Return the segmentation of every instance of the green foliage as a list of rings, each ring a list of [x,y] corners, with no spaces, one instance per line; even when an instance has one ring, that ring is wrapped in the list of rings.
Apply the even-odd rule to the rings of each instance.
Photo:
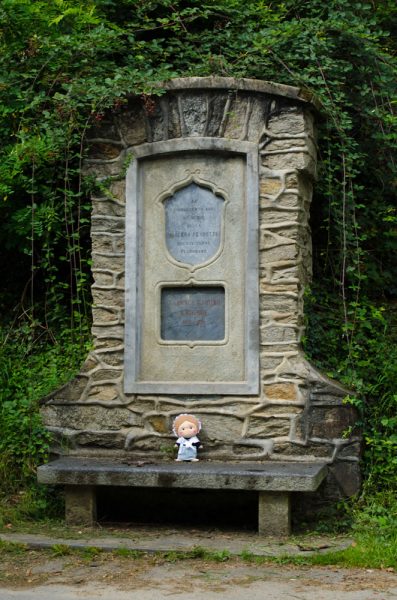
[[[89,221],[91,180],[81,177],[87,132],[108,113],[122,113],[127,93],[141,96],[146,103],[155,82],[175,76],[212,75],[259,78],[300,86],[318,99],[322,115],[319,131],[319,177],[313,201],[314,281],[307,302],[308,327],[305,349],[313,361],[354,390],[351,400],[358,406],[367,446],[365,453],[365,473],[373,488],[390,486],[396,480],[395,396],[396,392],[396,321],[390,309],[396,297],[397,212],[395,207],[397,118],[396,38],[397,8],[392,1],[312,0],[266,2],[255,0],[69,0],[3,0],[0,9],[0,93],[0,243],[3,250],[0,269],[4,290],[0,296],[2,322],[39,327],[60,348],[59,333],[66,326],[77,340],[84,335],[89,312]],[[48,442],[33,409],[38,397],[55,384],[54,371],[43,371],[47,349],[38,344],[15,362],[4,356],[7,383],[2,425],[15,443],[4,451],[15,455],[23,477],[32,470],[28,457],[45,454]],[[26,374],[19,362],[29,365],[35,351],[42,353],[33,367],[37,376],[33,386],[20,390]],[[18,451],[19,434],[25,440]]]
[[[76,345],[64,331],[60,343],[55,344],[50,341],[32,337],[32,330],[27,327],[16,330],[2,331],[2,338],[0,342],[0,493],[15,492],[23,485],[32,482],[35,478],[36,464],[45,462],[49,452],[50,435],[42,424],[38,409],[39,400],[71,378],[78,369],[87,351],[84,341]],[[29,499],[26,504],[32,510],[40,510],[40,498],[34,509]],[[22,513],[26,512],[20,501],[26,499],[25,495],[18,503]]]

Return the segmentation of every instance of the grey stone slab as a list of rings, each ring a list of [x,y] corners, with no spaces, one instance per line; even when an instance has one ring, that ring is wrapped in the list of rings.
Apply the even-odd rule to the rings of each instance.
[[[38,468],[38,481],[42,483],[75,486],[105,485],[147,487],[207,489],[228,489],[288,492],[293,491],[315,491],[327,474],[326,463],[295,463],[291,462],[213,463],[208,462],[148,464],[140,466],[114,461],[72,457],[64,457]]]
[[[318,103],[314,97],[308,90],[287,85],[260,80],[244,78],[220,77],[200,77],[176,78],[158,84],[158,87],[168,90],[172,90],[195,89],[199,90],[206,89],[215,89],[238,90],[263,93],[290,98],[295,100],[299,100],[306,103],[312,103],[314,106],[319,107]]]

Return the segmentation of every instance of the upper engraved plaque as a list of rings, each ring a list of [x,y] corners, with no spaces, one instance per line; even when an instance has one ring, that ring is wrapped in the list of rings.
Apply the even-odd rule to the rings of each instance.
[[[164,201],[166,229],[166,243],[168,251],[176,261],[191,265],[197,265],[206,262],[216,255],[220,247],[222,231],[222,216],[224,199],[216,195],[209,189],[191,182],[190,184],[180,189]]]

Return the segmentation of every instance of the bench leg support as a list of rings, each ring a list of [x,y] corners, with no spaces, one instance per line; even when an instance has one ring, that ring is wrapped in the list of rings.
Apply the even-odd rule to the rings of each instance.
[[[95,486],[65,486],[65,520],[67,524],[72,525],[93,526],[96,520],[96,503]]]
[[[290,534],[291,530],[290,507],[290,494],[287,492],[259,492],[258,515],[258,533],[261,535],[286,536]]]

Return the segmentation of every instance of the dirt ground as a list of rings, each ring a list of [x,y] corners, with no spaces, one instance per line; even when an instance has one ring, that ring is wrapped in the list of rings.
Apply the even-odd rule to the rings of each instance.
[[[319,600],[386,600],[397,599],[397,573],[385,570],[348,569],[329,567],[298,567],[270,564],[257,564],[237,558],[230,558],[219,562],[200,559],[174,560],[154,555],[144,555],[136,558],[108,552],[94,553],[94,552],[62,554],[68,550],[60,547],[51,551],[35,550],[3,553],[0,566],[0,600],[75,600],[83,598],[94,598],[110,600],[157,600],[168,597],[189,600],[218,600],[222,598],[229,600],[248,598],[252,600]]]

